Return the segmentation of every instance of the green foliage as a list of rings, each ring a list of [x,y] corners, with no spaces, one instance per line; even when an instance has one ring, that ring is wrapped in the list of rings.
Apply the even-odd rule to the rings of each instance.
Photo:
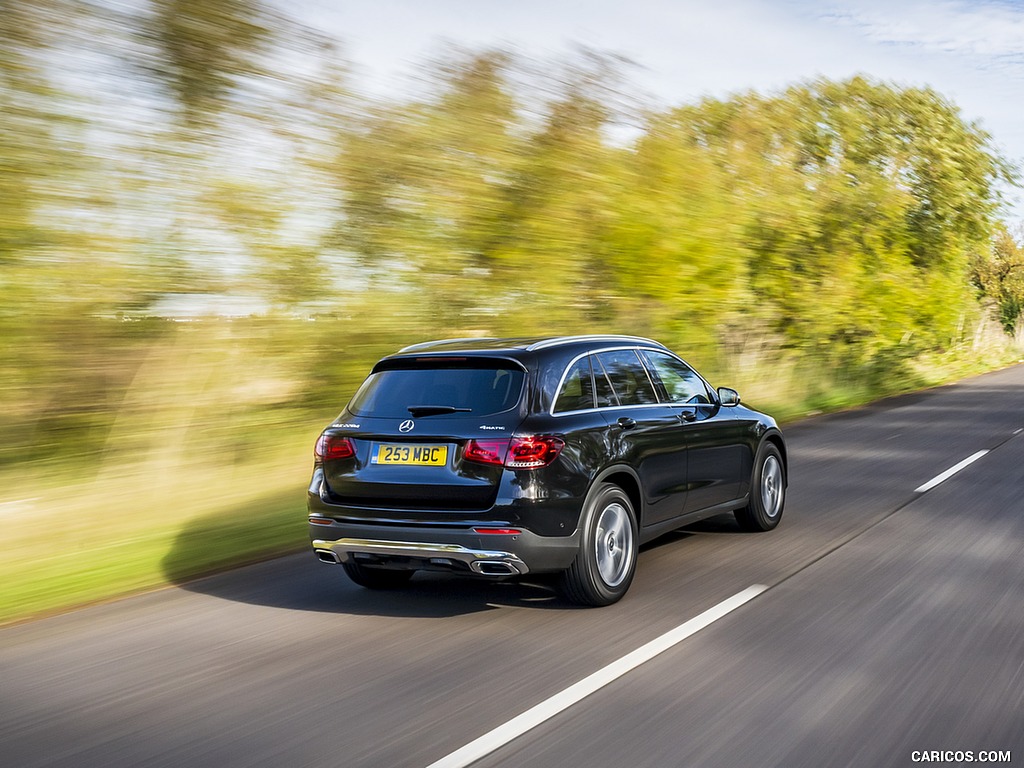
[[[1024,231],[1019,231],[1016,237],[1004,227],[999,227],[992,240],[990,250],[980,250],[975,253],[972,262],[972,280],[984,298],[995,303],[1001,325],[1007,333],[1012,334],[1019,329],[1022,315],[1024,315]]]
[[[159,51],[151,68],[165,84],[181,109],[184,124],[191,128],[202,127],[224,107],[240,77],[262,73],[263,68],[258,55],[271,37],[264,5],[253,0],[152,0],[153,11],[143,29],[155,42]]]
[[[963,345],[980,311],[967,279],[969,255],[985,251],[999,203],[995,185],[1012,175],[981,129],[962,120],[956,107],[934,92],[854,78],[845,82],[815,81],[767,95],[748,93],[647,114],[629,142],[611,139],[623,117],[637,117],[624,104],[623,61],[587,53],[540,76],[506,51],[449,51],[426,69],[414,100],[359,100],[347,86],[334,50],[285,25],[271,39],[263,6],[160,0],[149,15],[120,17],[159,44],[161,71],[192,127],[246,127],[244,134],[138,127],[138,138],[170,146],[136,152],[129,142],[109,184],[110,162],[86,146],[53,139],[74,124],[59,108],[75,101],[51,88],[44,50],[60,35],[39,33],[5,39],[5,98],[25,107],[19,129],[5,134],[3,186],[15,200],[0,224],[8,308],[0,317],[8,331],[5,427],[12,431],[5,457],[44,456],[71,432],[83,456],[108,443],[114,403],[122,402],[154,344],[182,334],[158,323],[141,335],[137,323],[113,323],[113,317],[142,318],[156,301],[175,292],[232,291],[261,299],[277,313],[318,316],[315,329],[262,332],[297,344],[284,357],[302,406],[325,409],[356,382],[331,345],[365,350],[360,362],[412,338],[463,333],[517,334],[622,330],[657,336],[724,372],[745,349],[764,346],[829,373],[829,378],[881,391],[905,378],[914,359]],[[132,222],[101,234],[96,226],[49,231],[46,213],[97,206],[85,197],[48,198],[55,172]],[[999,277],[1015,253],[1001,240],[990,260],[974,264],[974,281],[999,302],[1007,329],[1019,314],[1013,270]],[[260,71],[272,43],[277,52],[315,53],[319,63],[261,88]],[[21,4],[26,29],[46,29],[54,18]],[[56,171],[33,147],[72,152]],[[23,322],[30,305],[39,322]]]
[[[670,116],[678,131],[728,178],[725,196],[740,234],[722,233],[720,244],[741,244],[746,251],[752,314],[764,316],[789,345],[840,370],[877,379],[902,371],[899,361],[960,342],[964,323],[979,311],[965,289],[968,255],[989,237],[998,205],[995,184],[1010,177],[1007,166],[992,150],[986,133],[960,119],[957,109],[933,92],[872,83],[860,77],[841,83],[822,81],[792,88],[777,96],[741,95],[725,103],[708,102],[679,109]]]

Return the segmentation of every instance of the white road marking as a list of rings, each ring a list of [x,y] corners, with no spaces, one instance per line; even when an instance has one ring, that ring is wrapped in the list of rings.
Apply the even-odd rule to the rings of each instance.
[[[753,585],[720,603],[608,665],[443,758],[431,764],[426,768],[463,768],[496,750],[639,666],[698,632],[768,589],[766,585]]]
[[[933,488],[951,477],[955,474],[987,454],[989,450],[981,450],[963,460],[947,470],[926,483],[915,489],[915,493],[923,493]]]

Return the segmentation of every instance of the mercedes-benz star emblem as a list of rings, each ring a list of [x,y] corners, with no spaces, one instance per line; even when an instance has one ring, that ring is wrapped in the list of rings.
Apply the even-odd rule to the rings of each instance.
[[[414,421],[410,419],[402,422],[399,426],[399,430],[404,433],[412,431],[415,425]]]

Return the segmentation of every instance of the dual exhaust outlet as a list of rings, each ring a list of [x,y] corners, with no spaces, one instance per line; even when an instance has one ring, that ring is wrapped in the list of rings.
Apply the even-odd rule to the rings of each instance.
[[[510,563],[498,560],[475,560],[469,563],[470,570],[478,574],[488,576],[505,576],[520,575],[520,571]],[[337,554],[330,550],[317,549],[315,553],[318,559],[322,562],[330,564],[340,564],[341,560]],[[443,560],[450,562],[447,558]]]

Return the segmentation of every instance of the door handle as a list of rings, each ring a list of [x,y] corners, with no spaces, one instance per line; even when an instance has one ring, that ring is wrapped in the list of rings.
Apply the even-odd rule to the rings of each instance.
[[[617,420],[617,424],[623,429],[631,429],[635,427],[637,423],[634,419],[627,417],[622,417]]]
[[[679,412],[679,419],[684,422],[692,422],[697,419],[697,415],[695,410],[683,410]]]

